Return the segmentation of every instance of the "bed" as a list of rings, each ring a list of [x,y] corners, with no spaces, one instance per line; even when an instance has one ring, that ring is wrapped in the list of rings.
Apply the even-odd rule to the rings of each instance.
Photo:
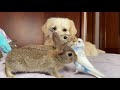
[[[91,56],[86,58],[90,59],[89,60],[96,68],[97,69],[102,72],[102,73],[106,75],[105,79],[106,78],[120,78],[120,54],[117,54],[108,53],[104,54],[100,54],[97,56],[91,57]],[[71,64],[66,65],[63,70],[60,71],[60,73],[64,75],[64,78],[96,78],[93,76],[81,73],[76,74],[74,73],[75,69],[74,65],[73,63],[69,63]],[[56,78],[54,77],[49,75],[37,73],[19,73],[18,75],[17,73],[15,78]],[[8,55],[4,54],[4,56],[0,61],[0,78],[7,78],[5,74],[5,64],[4,64],[6,56]]]

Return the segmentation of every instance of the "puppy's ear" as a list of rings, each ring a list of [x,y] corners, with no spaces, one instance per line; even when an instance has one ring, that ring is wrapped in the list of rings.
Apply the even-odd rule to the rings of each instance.
[[[42,30],[45,36],[45,37],[49,36],[49,27],[52,21],[53,21],[57,18],[51,18],[47,19],[47,20],[43,26],[42,25]]]
[[[42,30],[46,38],[48,35],[48,30],[47,26],[48,22],[47,22],[42,26]]]
[[[70,33],[73,37],[74,36],[77,34],[77,30],[73,21],[71,19],[70,21]]]

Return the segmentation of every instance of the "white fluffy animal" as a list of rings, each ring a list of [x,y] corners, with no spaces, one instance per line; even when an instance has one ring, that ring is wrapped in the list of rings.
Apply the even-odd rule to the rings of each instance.
[[[81,72],[93,75],[97,77],[98,78],[106,77],[104,75],[94,68],[94,67],[88,60],[85,54],[84,49],[84,43],[82,39],[78,38],[76,42],[74,42],[70,43],[70,45],[73,49],[77,55],[78,57],[78,58],[74,63],[76,68],[76,72],[75,73]]]

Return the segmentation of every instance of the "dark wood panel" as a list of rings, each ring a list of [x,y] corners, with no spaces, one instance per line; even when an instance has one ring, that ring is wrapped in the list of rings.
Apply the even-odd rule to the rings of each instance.
[[[64,17],[72,19],[75,23],[75,25],[78,31],[77,35],[79,38],[80,34],[80,12],[0,12],[0,28],[2,28],[11,39],[17,40],[17,45],[19,46],[23,46],[29,44],[43,44],[44,39],[43,38],[43,32],[41,30],[42,25],[43,25],[48,18],[53,17]]]
[[[87,38],[86,36],[87,40],[88,41],[92,43],[95,44],[95,12],[87,12]]]
[[[5,29],[6,34],[12,39],[16,39],[17,40],[17,44],[18,46],[22,46],[33,43],[36,44],[42,44],[43,42],[43,34],[41,30],[41,26],[43,25],[44,13],[42,12],[37,13],[35,12],[26,12],[28,13],[24,12],[6,12],[2,13],[1,11],[0,16],[0,26],[4,31]]]
[[[80,17],[80,29],[81,33],[81,37],[84,41],[84,12],[81,12]]]
[[[106,50],[106,52],[109,52],[112,53],[110,52],[115,53],[120,53],[120,13],[118,12],[105,12],[103,13],[104,12],[100,13],[100,48],[104,50]]]
[[[105,48],[106,53],[113,53],[120,54],[120,49],[118,48]]]
[[[105,35],[105,39],[106,45],[105,43],[105,48],[119,48],[120,46],[118,43],[120,42],[118,42],[119,40],[119,28],[120,30],[119,25],[120,25],[119,20],[119,13],[118,12],[114,12],[110,13],[112,12],[107,12],[105,16],[105,21],[106,19],[105,26],[106,24]]]
[[[104,32],[105,28],[105,12],[101,12],[103,13],[100,13],[100,26],[99,31],[100,29],[99,33],[100,31],[99,35],[100,33],[99,38],[100,44],[99,42],[100,49],[105,50],[105,30]]]

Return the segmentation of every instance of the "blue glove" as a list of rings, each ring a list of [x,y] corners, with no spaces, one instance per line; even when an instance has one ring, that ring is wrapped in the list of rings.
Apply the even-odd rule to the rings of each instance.
[[[4,53],[8,53],[12,50],[9,44],[6,39],[2,33],[0,33],[0,47]]]

